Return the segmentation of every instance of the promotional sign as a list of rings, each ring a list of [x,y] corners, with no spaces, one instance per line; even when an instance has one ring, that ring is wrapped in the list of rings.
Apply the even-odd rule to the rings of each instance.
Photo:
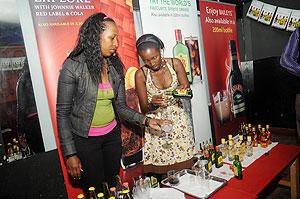
[[[220,139],[228,134],[236,133],[239,123],[245,120],[245,100],[243,92],[243,81],[241,72],[239,68],[239,61],[237,39],[235,6],[233,5],[219,3],[206,1],[200,1],[200,14],[206,64],[209,86],[209,90],[212,103],[213,120],[215,132],[216,142],[220,144]]]
[[[298,27],[300,27],[300,10],[292,10],[292,12],[288,23],[287,30],[289,31],[293,31]]]
[[[150,33],[159,37],[163,42],[165,46],[163,57],[174,57],[180,59],[185,68],[187,76],[193,91],[193,97],[190,104],[187,105],[189,113],[193,113],[190,116],[193,122],[194,133],[196,144],[199,148],[199,143],[211,139],[211,129],[208,108],[208,104],[206,95],[205,84],[202,80],[201,68],[200,63],[201,63],[200,50],[199,24],[197,12],[196,1],[189,0],[185,1],[154,1],[139,1],[142,26],[142,32],[145,34]]]
[[[59,145],[56,120],[56,107],[57,85],[59,72],[65,59],[75,46],[77,40],[79,28],[87,17],[96,12],[103,12],[108,16],[114,19],[119,28],[119,46],[118,53],[124,63],[126,72],[129,67],[137,67],[138,63],[136,55],[135,44],[136,39],[135,35],[131,1],[90,0],[80,1],[70,1],[54,0],[50,1],[30,0],[29,2],[34,25],[35,33],[37,40],[38,48],[47,94],[56,140],[58,147],[65,181],[69,198],[76,198],[77,193],[81,190],[72,187],[67,174]],[[130,130],[123,128],[122,135],[125,145],[124,155],[129,155],[135,152],[141,148],[141,138],[135,134]],[[126,75],[127,100],[130,106],[138,110],[137,98],[132,89],[132,68]]]
[[[273,21],[272,26],[280,29],[285,29],[288,23],[288,20],[291,14],[292,10],[290,9],[289,9],[278,7],[276,12],[275,17]]]
[[[264,3],[263,7],[261,11],[261,13],[258,19],[258,21],[263,23],[267,25],[270,25],[276,9],[276,6],[275,6],[268,4]]]
[[[248,17],[253,19],[256,20],[257,20],[260,15],[262,8],[264,3],[256,0],[253,0],[251,4],[247,13],[247,15]]]

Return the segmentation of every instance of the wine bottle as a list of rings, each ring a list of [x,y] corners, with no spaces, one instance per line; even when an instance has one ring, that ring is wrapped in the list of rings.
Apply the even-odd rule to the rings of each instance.
[[[237,57],[236,43],[235,40],[230,40],[230,44],[231,64],[231,69],[229,82],[232,100],[232,111],[235,117],[240,115],[244,113],[245,109],[245,101],[243,91],[243,83],[242,74],[239,68]]]
[[[181,31],[180,29],[175,29],[175,32],[176,44],[173,48],[173,56],[176,58],[180,59],[185,69],[187,76],[189,82],[192,83],[193,79],[192,71],[191,66],[190,60],[188,47],[184,44],[183,44],[182,40],[182,36]]]

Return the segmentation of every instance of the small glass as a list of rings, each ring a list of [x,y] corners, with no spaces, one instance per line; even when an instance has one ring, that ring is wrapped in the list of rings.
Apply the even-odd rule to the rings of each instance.
[[[179,184],[179,180],[177,171],[175,170],[171,170],[167,172],[168,180],[168,182],[172,185],[177,185]]]

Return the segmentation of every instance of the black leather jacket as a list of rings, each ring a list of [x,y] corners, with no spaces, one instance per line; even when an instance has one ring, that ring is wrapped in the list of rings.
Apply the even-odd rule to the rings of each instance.
[[[65,61],[61,70],[58,83],[57,102],[56,108],[58,131],[62,151],[64,156],[75,154],[76,150],[73,138],[73,133],[79,136],[87,137],[93,116],[96,104],[96,98],[98,90],[98,86],[93,83],[86,64],[84,60],[84,55],[79,56],[71,59],[69,58]],[[120,118],[141,126],[145,118],[145,116],[127,107],[125,100],[125,88],[124,75],[118,73],[110,61],[109,68],[109,81],[113,88],[115,95],[113,102],[113,106],[116,114],[119,130],[120,128]]]

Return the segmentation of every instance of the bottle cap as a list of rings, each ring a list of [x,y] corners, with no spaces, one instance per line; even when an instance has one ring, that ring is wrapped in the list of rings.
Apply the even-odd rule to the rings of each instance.
[[[232,146],[233,145],[233,141],[231,140],[229,140],[229,146]]]
[[[265,131],[265,128],[262,128],[262,131]]]
[[[261,128],[261,124],[258,124],[258,128]]]
[[[175,35],[176,41],[180,41],[181,42],[182,41],[182,37],[181,30],[179,29],[175,29]]]
[[[129,193],[129,191],[130,190],[126,189],[124,190],[123,191],[124,195],[125,194]]]
[[[239,140],[243,140],[243,135],[239,135]]]
[[[218,146],[216,146],[216,152],[219,152],[220,151],[220,147]]]
[[[104,197],[104,193],[100,192],[102,193],[98,193],[97,196],[98,198],[103,197]]]
[[[221,141],[222,144],[225,144],[225,138],[222,138]]]
[[[239,155],[235,155],[234,158],[235,160],[239,160]]]
[[[230,140],[232,139],[232,135],[230,133],[228,136],[229,141]]]
[[[95,191],[95,187],[89,187],[89,189],[87,190],[91,191]]]
[[[267,130],[269,127],[268,123],[266,126]]]
[[[123,186],[128,187],[129,185],[129,183],[128,182],[124,182],[123,185]]]
[[[79,194],[77,197],[77,199],[83,199],[84,197],[84,195],[83,194]]]
[[[247,136],[247,141],[250,142],[251,142],[251,136]]]
[[[113,196],[109,197],[109,199],[116,199],[114,198],[116,197]]]
[[[255,131],[256,130],[254,126],[252,129],[252,131]]]
[[[238,141],[236,144],[236,147],[240,147],[240,143]]]
[[[112,192],[116,191],[116,187],[111,187],[110,190]]]

